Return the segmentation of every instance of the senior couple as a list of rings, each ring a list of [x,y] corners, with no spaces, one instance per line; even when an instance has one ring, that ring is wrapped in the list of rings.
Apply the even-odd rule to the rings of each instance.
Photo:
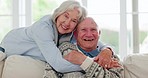
[[[73,0],[69,0],[64,2],[55,10],[53,14],[49,16],[49,15],[45,16],[31,26],[23,28],[15,29],[9,32],[4,38],[1,43],[1,51],[2,51],[6,54],[8,58],[12,55],[17,55],[28,56],[32,58],[32,59],[36,59],[45,62],[46,66],[45,71],[43,78],[122,78],[121,73],[123,69],[123,68],[119,61],[120,60],[115,57],[114,58],[114,53],[110,47],[103,44],[99,41],[100,33],[101,33],[96,23],[92,18],[88,17],[86,17],[86,10],[77,1]],[[4,70],[6,70],[5,67]]]

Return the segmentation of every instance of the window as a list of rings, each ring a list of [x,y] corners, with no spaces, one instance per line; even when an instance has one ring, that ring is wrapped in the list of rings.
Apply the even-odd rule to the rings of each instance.
[[[100,40],[106,43],[107,43],[113,47],[116,53],[120,52],[119,51],[119,38],[118,34],[119,36],[120,20],[120,15],[119,17],[120,13],[119,14],[120,10],[120,4],[119,0],[96,0],[94,1],[88,0],[87,5],[88,12],[89,16],[93,17],[96,21],[99,26],[99,27],[101,30],[101,36]],[[95,8],[96,7],[98,8]]]
[[[101,30],[101,36],[100,40],[106,43],[107,43],[113,47],[116,53],[123,57],[129,53],[145,52],[146,51],[144,50],[148,48],[148,21],[147,23],[148,15],[148,11],[147,6],[148,0],[92,0],[77,0],[86,6],[88,11],[88,16],[90,16],[94,18],[98,24]],[[56,7],[64,1],[65,0],[0,0],[0,22],[1,20],[0,27],[0,42],[2,39],[11,29],[21,27],[28,26],[43,16],[47,14],[51,14]]]
[[[2,39],[6,34],[6,33],[12,29],[12,0],[11,1],[7,0],[0,0],[0,22],[1,20],[0,27],[0,42]]]

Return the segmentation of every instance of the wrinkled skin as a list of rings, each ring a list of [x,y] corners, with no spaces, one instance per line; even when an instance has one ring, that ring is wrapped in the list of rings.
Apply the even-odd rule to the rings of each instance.
[[[99,41],[100,32],[97,27],[97,25],[94,20],[90,18],[87,18],[81,22],[77,27],[76,34],[77,45],[78,45],[84,50],[87,52],[89,52],[96,49],[97,47],[98,39]],[[112,57],[112,53],[111,49],[106,48],[102,50],[99,55],[96,56],[94,60],[96,62],[103,67],[106,68],[118,67],[119,65],[117,61],[118,60],[113,59]],[[71,52],[66,56],[64,58],[72,63],[76,64],[81,65],[86,58],[86,56],[80,52],[74,51]]]

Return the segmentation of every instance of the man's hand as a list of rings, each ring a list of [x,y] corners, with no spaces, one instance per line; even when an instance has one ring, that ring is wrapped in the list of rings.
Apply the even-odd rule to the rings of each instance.
[[[113,57],[110,63],[111,64],[109,64],[104,68],[110,69],[108,68],[120,67],[121,67],[121,66],[118,61],[118,60],[114,58]]]
[[[86,56],[80,52],[79,52],[75,50],[71,50],[73,51],[64,56],[64,60],[65,59],[70,62],[74,64],[76,64],[81,65],[87,57],[88,56]]]
[[[97,55],[94,60],[96,62],[103,67],[106,68],[109,66],[110,67],[112,67],[112,51],[110,49],[106,48],[100,52],[101,53]]]

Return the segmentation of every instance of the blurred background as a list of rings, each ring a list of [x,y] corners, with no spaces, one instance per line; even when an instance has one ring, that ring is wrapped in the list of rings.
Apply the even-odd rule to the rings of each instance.
[[[100,40],[107,44],[112,46],[115,52],[122,58],[128,54],[135,53],[143,53],[147,52],[148,54],[148,21],[145,20],[148,20],[148,0],[76,0],[78,1],[84,6],[85,6],[88,12],[88,16],[89,16],[93,17],[98,24],[101,29],[101,36]],[[48,14],[52,14],[53,10],[61,4],[61,3],[66,0],[0,0],[0,42],[6,34],[11,30],[16,28],[29,26],[33,23],[38,20],[43,16]]]

